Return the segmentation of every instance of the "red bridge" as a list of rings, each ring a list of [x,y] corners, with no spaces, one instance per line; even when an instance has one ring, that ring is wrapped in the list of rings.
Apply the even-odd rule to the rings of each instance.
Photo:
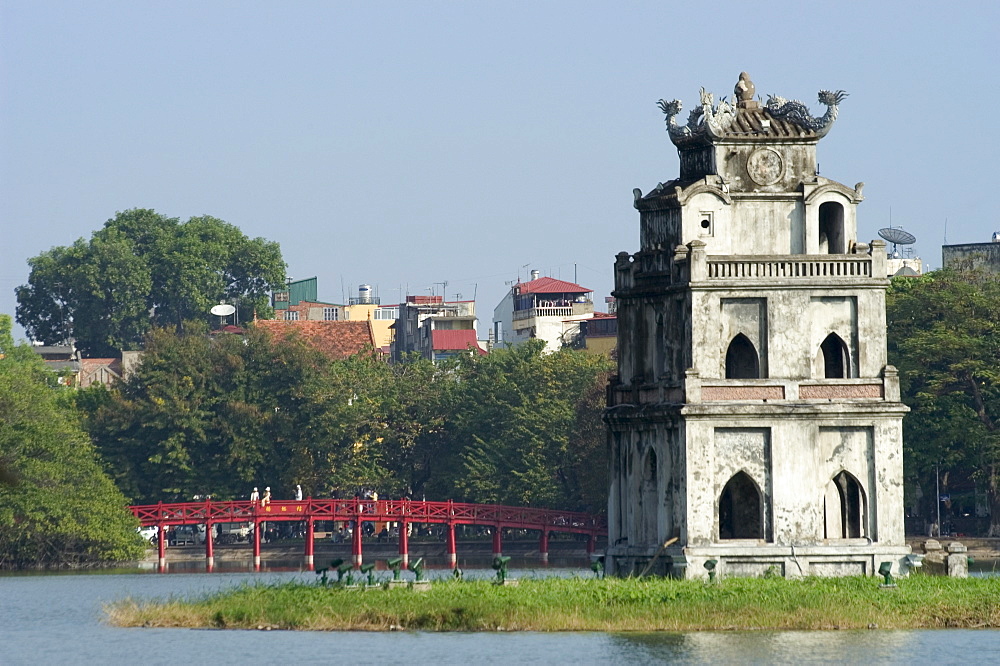
[[[244,501],[217,502],[213,501],[132,506],[131,510],[144,526],[157,526],[161,536],[158,540],[159,567],[165,569],[165,535],[167,526],[206,524],[205,553],[209,568],[214,564],[213,526],[218,523],[253,523],[253,564],[260,566],[261,523],[276,521],[301,521],[305,527],[304,557],[308,568],[313,568],[315,521],[350,521],[355,526],[352,537],[353,559],[356,568],[363,564],[362,530],[357,528],[364,522],[397,522],[399,553],[406,565],[408,558],[408,529],[411,524],[442,524],[447,526],[447,553],[452,567],[457,561],[455,525],[490,526],[492,530],[494,556],[502,554],[502,529],[526,529],[539,531],[539,552],[547,559],[549,534],[555,532],[583,534],[588,536],[587,553],[594,552],[596,537],[608,534],[604,517],[578,512],[465,503],[400,500],[324,500],[308,499],[300,501],[272,501],[266,505]]]

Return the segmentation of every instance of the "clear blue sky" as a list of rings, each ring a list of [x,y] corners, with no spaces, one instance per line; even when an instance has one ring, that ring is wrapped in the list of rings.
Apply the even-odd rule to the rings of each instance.
[[[655,100],[679,98],[691,109],[701,87],[730,97],[740,70],[749,71],[759,93],[801,99],[819,115],[818,89],[848,90],[837,124],[818,147],[822,175],[850,185],[866,182],[858,235],[866,241],[891,222],[917,234],[916,253],[938,268],[946,218],[948,243],[987,241],[1000,224],[997,212],[1000,3],[994,2],[494,2],[61,2],[0,0],[0,312],[14,314],[14,287],[27,281],[27,258],[91,234],[119,210],[142,206],[183,219],[208,213],[281,244],[290,276],[320,278],[320,299],[339,301],[364,281],[376,286],[383,302],[398,302],[401,293],[422,294],[446,280],[448,298],[477,296],[481,333],[510,281],[532,269],[578,282],[594,290],[598,304],[611,291],[614,253],[638,250],[638,217],[630,193],[678,176],[678,161]]]

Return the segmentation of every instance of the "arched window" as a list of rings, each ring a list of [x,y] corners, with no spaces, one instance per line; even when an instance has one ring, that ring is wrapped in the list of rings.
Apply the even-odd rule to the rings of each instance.
[[[639,528],[640,526],[639,542],[647,544],[659,543],[660,538],[659,531],[659,503],[658,462],[655,450],[651,446],[643,462],[642,471],[642,481],[640,487]]]
[[[827,486],[824,502],[825,525],[824,538],[830,539],[847,538],[862,538],[866,536],[866,502],[864,490],[854,476],[844,470],[830,480]]]
[[[761,494],[753,480],[743,471],[735,474],[726,484],[719,499],[719,539],[764,539],[764,526]]]
[[[842,204],[835,202],[825,202],[819,206],[819,253],[840,254],[846,253],[846,244],[844,224],[844,210]]]
[[[835,333],[832,333],[822,342],[821,347],[824,363],[824,377],[841,379],[850,377],[850,358],[847,346],[841,338]]]
[[[726,379],[755,379],[760,377],[759,358],[756,350],[753,344],[744,334],[740,333],[734,337],[729,346],[726,356]]]

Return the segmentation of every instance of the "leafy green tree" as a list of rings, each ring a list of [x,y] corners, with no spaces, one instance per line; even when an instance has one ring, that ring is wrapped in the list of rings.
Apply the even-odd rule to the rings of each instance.
[[[0,456],[4,473],[0,477],[0,567],[52,566],[137,560],[143,553],[142,540],[134,530],[138,523],[127,509],[127,501],[102,470],[93,447],[76,420],[68,390],[50,388],[43,363],[27,346],[12,343],[10,316],[0,315]]]
[[[933,465],[940,462],[947,468],[968,469],[976,480],[986,488],[991,511],[990,537],[1000,535],[1000,361],[1000,275],[973,271],[937,271],[918,278],[896,278],[887,296],[887,318],[889,334],[889,360],[899,368],[903,400],[913,411],[904,421],[904,443],[909,475],[922,481],[923,487],[933,487]]]
[[[295,475],[306,466],[301,459],[303,442],[309,442],[311,424],[327,390],[320,378],[328,362],[320,353],[302,343],[273,344],[266,332],[251,329],[245,336],[229,335],[179,334],[169,329],[156,329],[147,336],[146,349],[138,368],[105,399],[90,398],[78,403],[88,411],[87,427],[120,486],[143,502],[191,499],[195,495],[210,495],[224,499],[246,495],[250,485],[293,486],[297,481]]]
[[[462,443],[454,452],[460,462],[438,481],[440,491],[451,485],[472,501],[575,508],[600,508],[606,501],[606,493],[599,497],[601,487],[583,483],[582,469],[595,468],[606,471],[605,431],[600,419],[604,401],[594,395],[606,383],[610,360],[580,351],[567,349],[544,355],[542,343],[533,341],[523,345],[494,351],[488,357],[463,359],[459,370],[462,392],[455,414],[455,441]]]
[[[267,299],[268,291],[284,283],[285,267],[278,244],[260,238],[248,239],[236,227],[214,217],[195,217],[184,223],[144,208],[120,212],[87,240],[80,239],[70,246],[53,248],[29,260],[30,271],[28,283],[17,288],[17,319],[31,338],[48,344],[60,344],[72,338],[84,353],[96,356],[109,354],[120,349],[138,349],[146,332],[153,327],[170,325],[181,331],[188,320],[210,322],[209,308],[221,300],[238,303],[241,320],[249,320],[255,311],[266,317],[270,312]]]

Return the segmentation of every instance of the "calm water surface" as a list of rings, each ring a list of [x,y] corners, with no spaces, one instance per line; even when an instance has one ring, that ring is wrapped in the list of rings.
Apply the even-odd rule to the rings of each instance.
[[[252,581],[315,580],[315,573],[295,571],[189,573],[175,567],[169,576],[137,571],[122,572],[0,575],[0,661],[1,665],[82,663],[87,664],[402,664],[540,664],[769,663],[850,663],[933,664],[964,662],[1000,663],[1000,632],[963,630],[787,632],[709,632],[669,634],[551,633],[402,633],[239,631],[168,629],[119,629],[103,624],[102,604],[129,597],[144,598],[198,595]],[[538,572],[521,569],[513,575],[590,575],[584,568],[553,568]],[[470,575],[487,575],[493,572],[469,570]],[[448,575],[440,569],[430,575]]]

